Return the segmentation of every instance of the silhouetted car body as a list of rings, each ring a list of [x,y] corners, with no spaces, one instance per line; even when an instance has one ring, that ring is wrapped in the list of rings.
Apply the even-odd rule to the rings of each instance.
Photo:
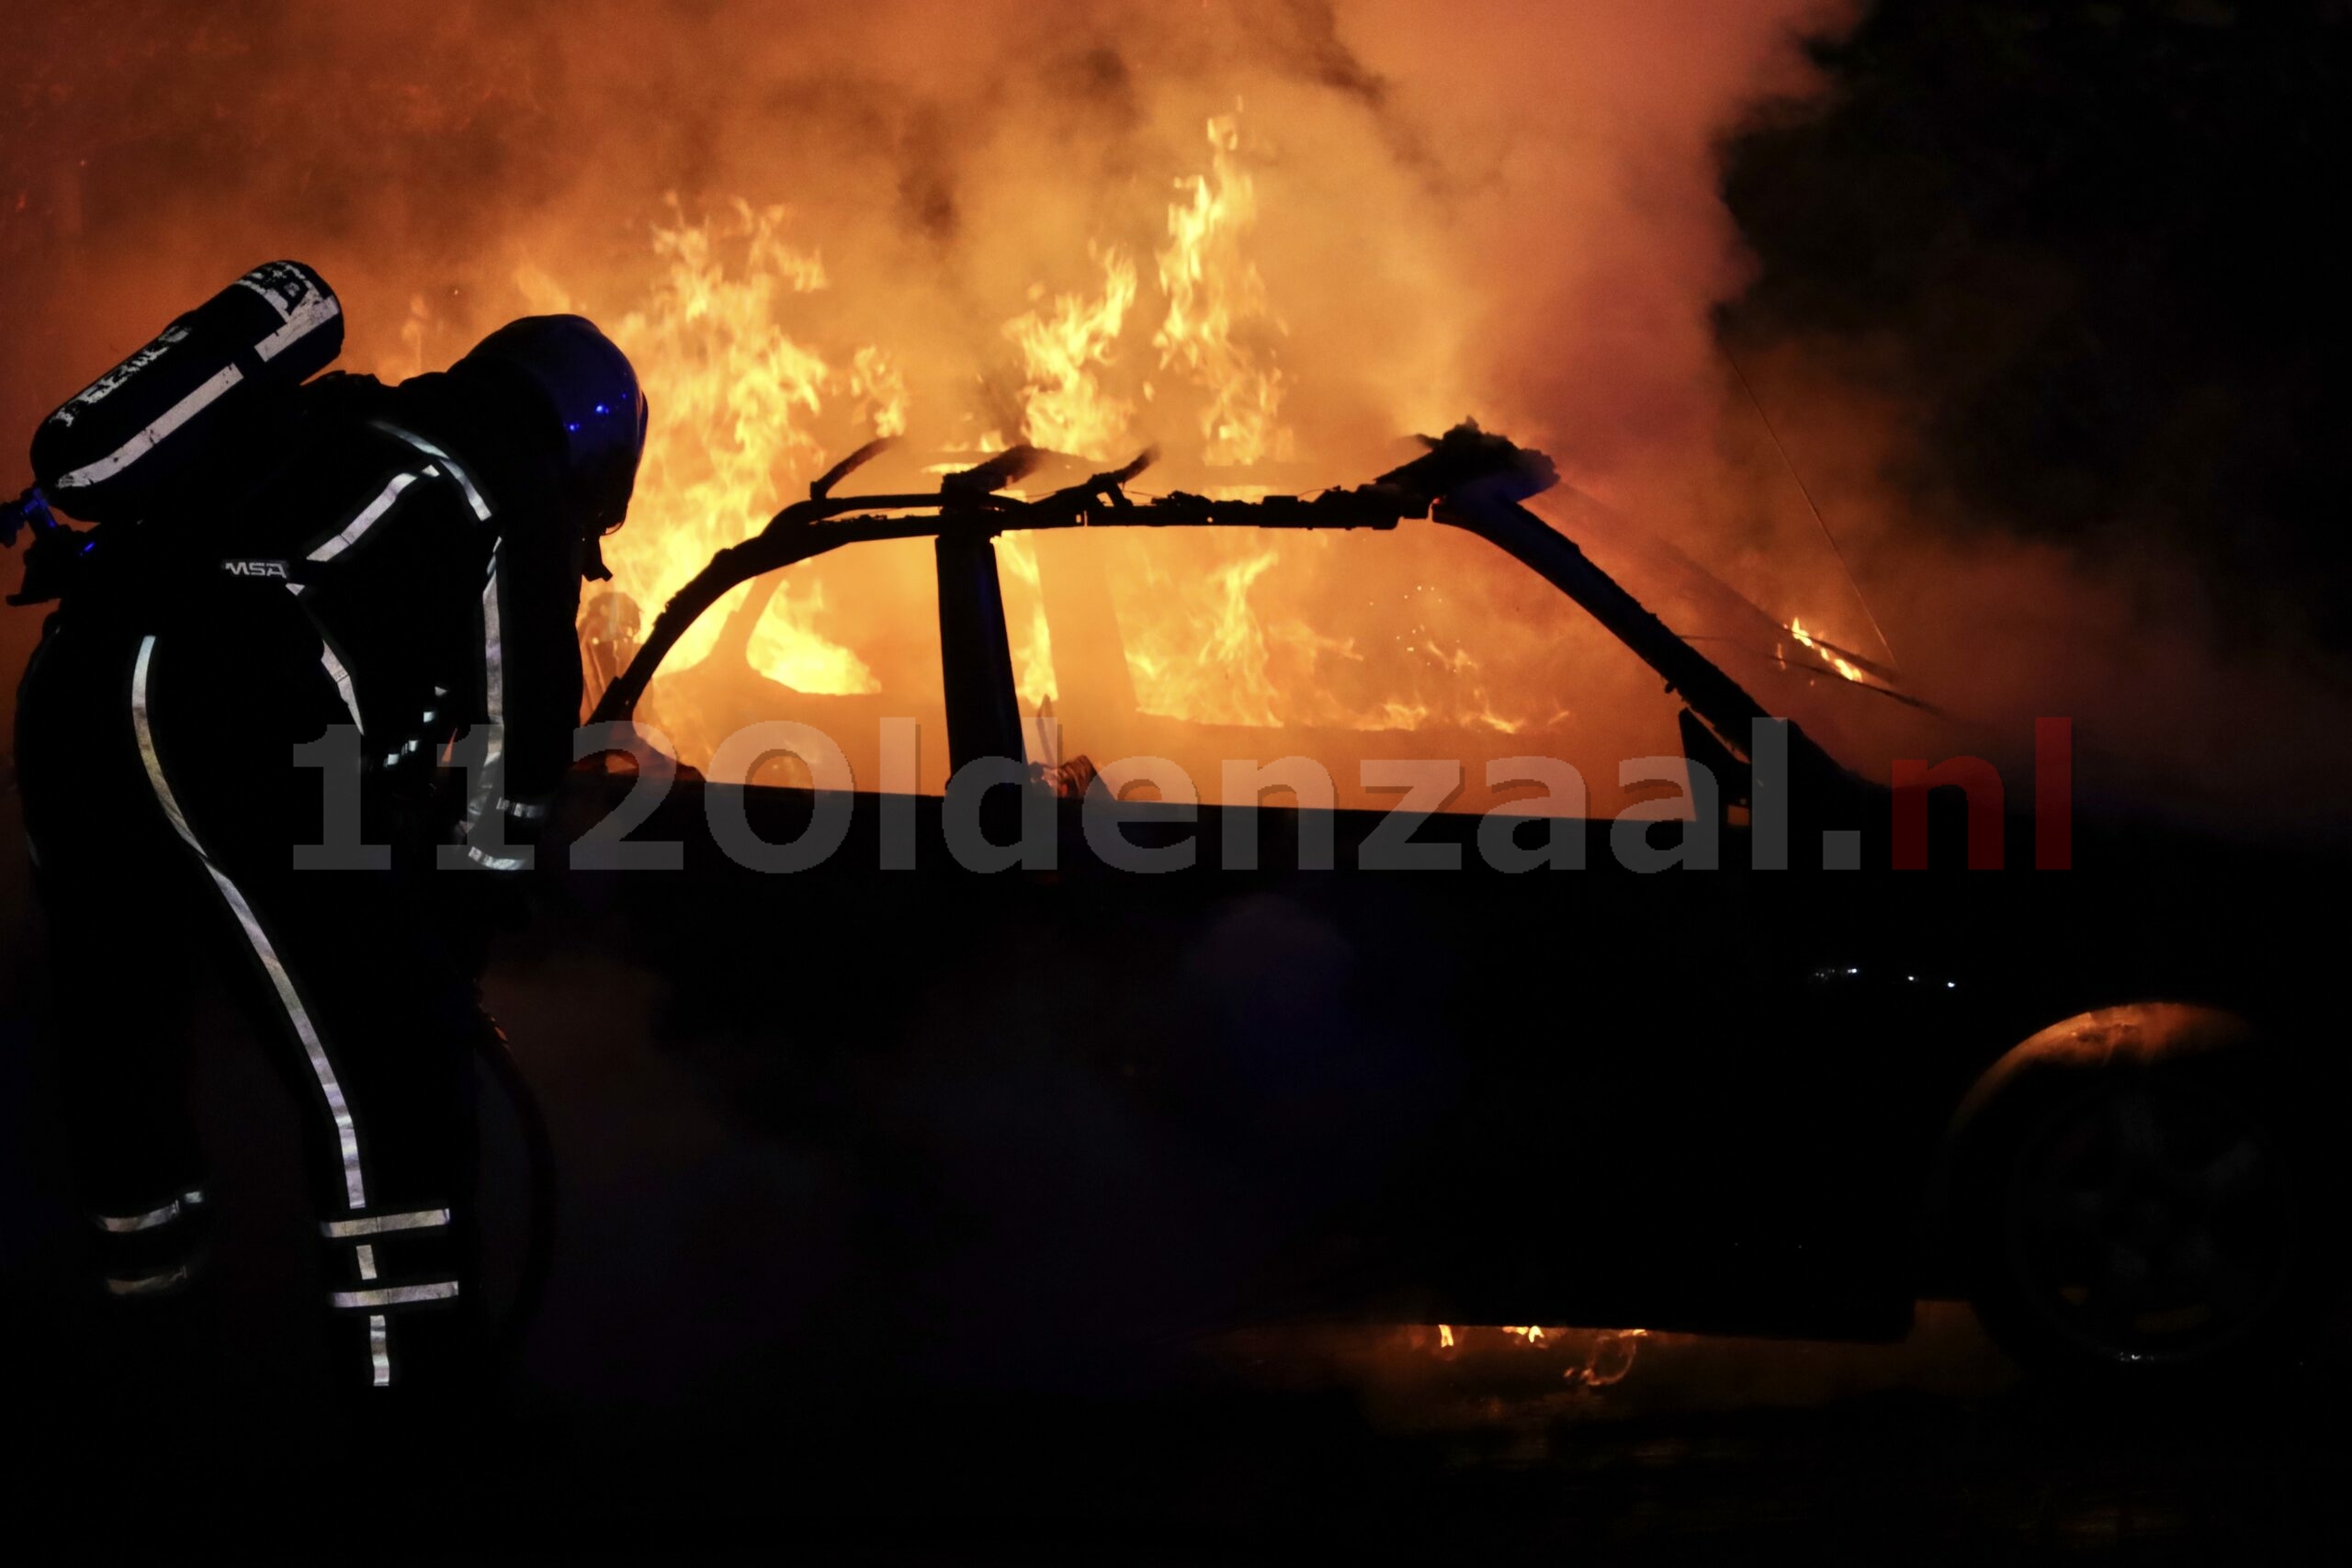
[[[946,842],[956,797],[856,793],[839,851],[787,875],[738,864],[710,824],[736,820],[770,844],[800,840],[820,798],[815,792],[679,778],[628,838],[679,845],[680,874],[571,869],[574,925],[665,981],[664,1047],[695,1062],[750,1137],[870,1117],[876,1148],[895,1147],[894,1115],[989,1125],[967,1170],[947,1163],[906,1179],[941,1184],[1029,1265],[996,1287],[1033,1298],[1071,1290],[1162,1326],[1320,1313],[1443,1321],[1618,1325],[1864,1337],[1899,1335],[1918,1295],[1992,1292],[1984,1271],[2018,1273],[2052,1204],[2024,1187],[2016,1149],[2053,1146],[2120,1171],[2134,1111],[2111,1148],[2064,1119],[2132,1072],[2167,1094],[2224,1059],[2263,1166],[2249,1244],[2273,1271],[2251,1300],[2154,1347],[2064,1325],[2113,1280],[2031,1280],[2058,1304],[1995,1323],[2014,1347],[2108,1370],[2216,1364],[2300,1325],[2327,1280],[2334,1182],[2306,1159],[2300,1113],[2335,1100],[2330,927],[2290,915],[2288,891],[2325,873],[2259,849],[2077,819],[2071,871],[2033,872],[2032,821],[2010,819],[2006,873],[1964,872],[1961,823],[1938,807],[1929,872],[1891,872],[1893,797],[1806,755],[1798,740],[1791,870],[1753,870],[1754,825],[1723,822],[1719,870],[1631,871],[1611,850],[1610,821],[1567,821],[1584,841],[1583,870],[1494,871],[1476,844],[1482,818],[1438,814],[1411,826],[1412,843],[1459,849],[1459,870],[1365,870],[1365,845],[1400,827],[1370,811],[1095,802],[1136,846],[1194,845],[1190,867],[1145,874],[1104,863],[1080,798],[1029,799],[1051,817],[1051,867],[965,871]],[[1018,751],[996,715],[1015,714],[988,538],[1001,515],[940,547],[941,612],[956,761]],[[2083,1015],[2068,1038],[2101,1041],[2095,1074],[2079,1059],[2008,1074],[1998,1115],[1962,1102],[2015,1046]],[[2246,1182],[2236,1122],[2183,1158]],[[1023,1252],[1024,1212],[1083,1208],[1092,1246],[1043,1224]],[[2183,1019],[2230,1021],[2229,1050],[2172,1052]],[[1817,870],[1822,831],[1858,831],[1863,871]],[[626,774],[594,774],[573,831],[638,787]],[[958,1083],[948,1105],[893,1109],[892,1082]],[[978,814],[997,841],[1012,840],[1018,790],[997,787]],[[1707,750],[1739,743],[1718,707],[1690,739]],[[1222,869],[1236,838],[1256,841],[1258,870]],[[1696,829],[1662,820],[1645,833],[1662,851]],[[1331,869],[1300,869],[1302,855],[1329,833]],[[2162,1315],[2127,1279],[2128,1321]],[[2222,1191],[2200,1213],[2256,1200]]]

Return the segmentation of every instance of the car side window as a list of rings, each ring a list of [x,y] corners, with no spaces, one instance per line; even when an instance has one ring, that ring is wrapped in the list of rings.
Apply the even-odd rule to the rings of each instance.
[[[1380,763],[1440,761],[1461,767],[1464,786],[1444,809],[1475,813],[1506,803],[1575,814],[1549,784],[1490,783],[1489,768],[1531,755],[1569,764],[1582,776],[1588,815],[1615,815],[1629,801],[1679,790],[1620,784],[1621,761],[1679,754],[1675,703],[1649,670],[1548,583],[1479,539],[1442,525],[1409,521],[1394,531],[1107,528],[1004,535],[999,551],[1015,677],[1032,729],[1032,759],[1088,757],[1115,786],[1148,797],[1167,791],[1113,766],[1124,758],[1158,757],[1181,766],[1204,803],[1228,803],[1226,763],[1306,756],[1329,772],[1341,807],[1384,807],[1397,800]],[[1295,793],[1276,789],[1264,803],[1289,804]],[[1540,771],[1501,767],[1500,777]]]
[[[840,747],[856,789],[943,794],[949,771],[940,659],[935,576],[930,540],[919,538],[854,544],[771,574],[732,592],[704,615],[666,660],[639,706],[639,721],[667,735],[681,761],[720,781],[806,786],[813,781],[808,763],[785,752],[754,753],[746,766],[713,768],[741,752],[723,750],[729,739],[755,724],[781,719],[814,727]],[[885,721],[913,721],[916,741],[910,760],[902,747],[886,758]],[[598,617],[592,596],[582,627],[592,640]],[[588,659],[594,688],[596,659],[592,642]]]

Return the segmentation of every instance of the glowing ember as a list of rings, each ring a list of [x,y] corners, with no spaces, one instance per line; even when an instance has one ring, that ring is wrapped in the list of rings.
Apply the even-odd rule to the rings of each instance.
[[[1562,1380],[1584,1388],[1607,1388],[1623,1381],[1633,1370],[1641,1341],[1649,1337],[1649,1330],[1638,1328],[1579,1332],[1562,1327],[1547,1329],[1539,1325],[1502,1325],[1487,1332],[1499,1335],[1520,1348],[1563,1354],[1569,1359],[1562,1372]],[[1455,1326],[1438,1323],[1433,1348],[1422,1327],[1406,1331],[1405,1345],[1447,1352],[1463,1348]]]
[[[1591,1388],[1607,1387],[1621,1382],[1632,1371],[1640,1342],[1648,1337],[1648,1330],[1636,1328],[1609,1332],[1597,1337],[1583,1365],[1570,1368],[1564,1375],[1569,1380]]]

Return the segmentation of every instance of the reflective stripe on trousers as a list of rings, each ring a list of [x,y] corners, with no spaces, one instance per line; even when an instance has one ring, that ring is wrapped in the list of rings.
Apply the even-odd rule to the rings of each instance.
[[[154,795],[175,832],[195,853],[233,914],[261,964],[301,1044],[336,1128],[347,1200],[355,1213],[366,1206],[366,1192],[357,1133],[331,1059],[294,982],[241,890],[218,866],[188,826],[167,780],[153,739],[149,705],[149,681],[158,639],[151,635],[141,639],[133,671],[131,697],[132,716],[141,753]]]
[[[331,1057],[296,984],[242,890],[220,868],[189,826],[170,784],[154,740],[150,705],[150,682],[159,640],[151,634],[141,640],[131,678],[131,715],[141,756],[155,799],[177,836],[192,850],[239,925],[261,965],[303,1050],[334,1125],[351,1219],[329,1224],[390,1230],[447,1224],[447,1211],[424,1211],[371,1218],[364,1215],[367,1193],[359,1135]],[[379,1316],[370,1316],[370,1354],[374,1386],[387,1386],[392,1379],[386,1322]],[[172,1288],[187,1276],[182,1269],[164,1275],[107,1282],[116,1294],[137,1294]],[[404,1288],[456,1295],[457,1286],[452,1280],[443,1292],[439,1286]],[[175,1218],[185,1198],[153,1213]],[[120,1217],[132,1224],[166,1222],[143,1214]],[[332,1299],[336,1306],[363,1304],[337,1292]],[[363,1227],[344,1234],[377,1234]],[[373,1275],[371,1256],[365,1272]]]

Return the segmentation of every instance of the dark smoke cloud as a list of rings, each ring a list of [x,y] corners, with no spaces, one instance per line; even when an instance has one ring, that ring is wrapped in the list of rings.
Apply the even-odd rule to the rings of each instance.
[[[2352,419],[2352,385],[2341,359],[2348,315],[2333,193],[2352,122],[2352,7],[2201,1],[2135,6],[1991,0],[1962,6],[1885,0],[1849,37],[1815,45],[1831,95],[1764,118],[1728,145],[1724,190],[1758,263],[1755,281],[1724,318],[1736,343],[1807,342],[1852,380],[1900,399],[1915,432],[1890,473],[1923,523],[2075,547],[2103,559],[2172,551],[2194,565],[2229,636],[2290,645],[2305,627],[2338,653],[2352,646],[2352,532],[2343,527],[2342,481],[2324,459]]]

